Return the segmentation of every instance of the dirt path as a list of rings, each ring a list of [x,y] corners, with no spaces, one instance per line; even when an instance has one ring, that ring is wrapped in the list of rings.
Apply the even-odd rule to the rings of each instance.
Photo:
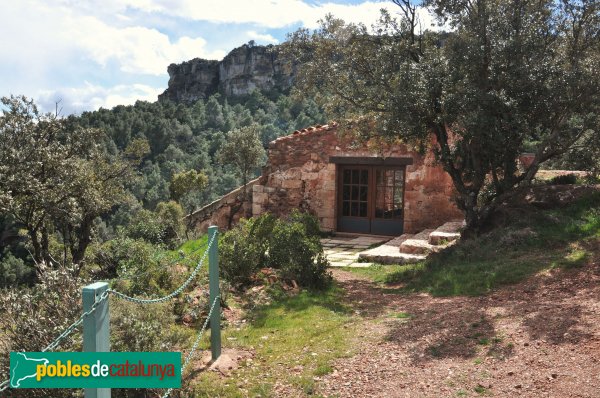
[[[319,394],[330,397],[448,397],[485,396],[508,397],[600,397],[600,264],[595,262],[579,270],[549,272],[530,279],[518,285],[502,289],[484,297],[463,297],[435,298],[425,294],[394,294],[357,275],[337,269],[333,270],[334,275],[346,292],[346,301],[362,315],[363,323],[356,336],[356,355],[338,360],[334,366],[334,371],[318,380]]]

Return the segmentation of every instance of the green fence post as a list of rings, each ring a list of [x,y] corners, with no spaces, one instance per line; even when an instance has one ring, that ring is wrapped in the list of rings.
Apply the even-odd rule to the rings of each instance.
[[[110,351],[109,316],[109,303],[107,298],[98,305],[93,313],[83,319],[83,352],[106,352]],[[96,282],[83,288],[82,294],[83,300],[83,312],[89,311],[93,305],[108,288],[108,283],[104,282]],[[111,398],[111,388],[100,388],[98,389],[85,389],[85,398]]]
[[[208,229],[208,235],[209,243],[214,238],[213,243],[209,250],[209,279],[210,301],[211,306],[216,298],[220,296],[219,285],[218,248],[218,226],[210,226]],[[212,360],[215,361],[221,356],[221,336],[220,323],[221,319],[220,298],[216,303],[213,310],[210,321],[211,333],[211,346]]]

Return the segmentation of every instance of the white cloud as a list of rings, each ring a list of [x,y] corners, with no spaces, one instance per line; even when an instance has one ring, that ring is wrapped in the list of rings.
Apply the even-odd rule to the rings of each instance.
[[[329,2],[325,2],[313,5],[301,0],[206,0],[202,1],[194,0],[147,0],[143,6],[138,4],[142,10],[162,13],[168,15],[199,21],[207,21],[221,23],[251,23],[267,28],[281,28],[299,23],[308,28],[316,28],[319,20],[329,13],[348,22],[363,23],[369,26],[379,18],[381,8],[387,9],[393,14],[398,12],[399,8],[390,2],[374,1],[370,0],[357,4],[344,4]],[[424,27],[430,27],[433,19],[425,9],[420,9],[420,15]],[[132,2],[131,6],[136,7]]]
[[[279,43],[279,40],[269,34],[261,34],[255,31],[251,30],[246,32],[247,35],[250,39],[260,41],[258,42],[263,42],[275,44]]]
[[[222,57],[223,52],[213,53],[207,53],[204,49],[206,42],[203,38],[192,38],[184,36],[173,42],[164,34],[155,29],[138,26],[134,27],[118,28],[111,27],[92,17],[83,17],[80,22],[69,30],[65,30],[64,34],[72,37],[75,42],[88,56],[99,64],[104,66],[111,61],[117,61],[123,72],[157,75],[165,74],[168,64],[175,62],[181,62],[198,56],[208,58]]]
[[[41,108],[46,111],[54,111],[56,102],[59,102],[59,107],[62,108],[62,114],[80,113],[84,111],[97,109],[101,107],[106,108],[111,108],[117,105],[129,105],[133,104],[138,100],[153,102],[157,100],[157,96],[165,89],[161,88],[156,88],[141,84],[123,85],[119,85],[112,87],[104,87],[86,82],[80,87],[69,87],[56,90],[48,90],[40,91],[35,99]]]
[[[91,59],[103,67],[109,62],[115,62],[123,72],[156,75],[164,75],[170,63],[184,61],[195,57],[214,58],[222,58],[226,51],[207,52],[205,39],[199,37],[194,38],[185,36],[172,40],[165,34],[153,28],[142,26],[129,26],[121,27],[111,26],[93,14],[81,14],[81,8],[70,8],[63,4],[71,2],[62,0],[63,6],[48,5],[44,2],[31,0],[8,3],[0,17],[0,37],[9,38],[3,42],[3,59],[25,64],[36,61],[56,63],[69,57]],[[133,4],[139,6],[149,2],[133,2],[129,0]]]

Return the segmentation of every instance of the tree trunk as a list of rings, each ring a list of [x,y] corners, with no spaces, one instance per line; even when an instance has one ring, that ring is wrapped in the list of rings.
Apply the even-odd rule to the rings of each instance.
[[[52,262],[51,263],[51,258],[49,250],[49,237],[47,228],[44,224],[41,229],[41,257],[47,266],[51,266]]]
[[[91,231],[93,222],[93,218],[87,216],[82,219],[79,229],[79,239],[77,245],[73,245],[71,253],[73,264],[80,264],[84,258],[86,249],[91,242]],[[82,267],[79,267],[77,273],[78,275]]]
[[[37,232],[37,230],[29,230],[29,235],[31,239],[33,248],[33,253],[34,261],[37,265],[38,264],[43,261],[42,255],[42,251],[40,243],[38,239]]]

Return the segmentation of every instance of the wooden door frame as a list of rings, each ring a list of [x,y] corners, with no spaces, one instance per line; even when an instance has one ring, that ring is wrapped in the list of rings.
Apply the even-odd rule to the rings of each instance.
[[[369,234],[372,233],[372,220],[387,222],[401,222],[403,229],[404,222],[406,175],[406,165],[412,163],[412,157],[409,163],[406,158],[400,158],[400,161],[392,162],[374,162],[370,160],[361,164],[352,164],[346,161],[337,163],[335,175],[336,181],[336,199],[334,204],[335,218],[335,230],[338,230],[341,217],[352,219],[363,220],[368,220],[369,224]],[[377,187],[376,174],[377,170],[401,170],[403,174],[402,183],[402,211],[400,219],[375,218]],[[363,170],[368,169],[368,180],[367,185],[368,189],[367,208],[367,217],[353,216],[345,216],[342,214],[343,210],[343,174],[344,170]]]

